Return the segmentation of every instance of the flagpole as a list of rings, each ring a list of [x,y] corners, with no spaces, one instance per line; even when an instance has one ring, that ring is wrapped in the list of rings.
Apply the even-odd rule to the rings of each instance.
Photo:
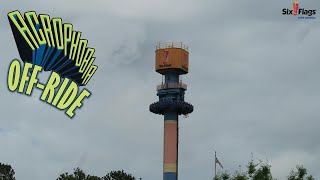
[[[214,158],[215,166],[215,180],[216,178],[216,150],[215,153],[215,160]]]

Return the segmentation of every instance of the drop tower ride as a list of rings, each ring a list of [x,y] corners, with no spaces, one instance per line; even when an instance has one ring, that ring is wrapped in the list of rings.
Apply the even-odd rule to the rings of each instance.
[[[155,70],[164,76],[165,82],[157,86],[157,96],[159,97],[159,101],[151,104],[149,108],[152,113],[159,114],[164,116],[164,147],[163,170],[163,180],[178,180],[178,142],[179,128],[178,126],[179,122],[178,115],[187,115],[193,112],[193,107],[191,104],[184,101],[185,92],[187,89],[187,85],[181,82],[180,75],[188,74],[189,62],[189,56],[188,47],[181,43],[165,43],[163,44],[159,43],[156,47],[155,56]]]

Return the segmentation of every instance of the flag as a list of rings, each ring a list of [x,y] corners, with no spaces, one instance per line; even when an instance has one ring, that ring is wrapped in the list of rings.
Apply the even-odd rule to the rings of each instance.
[[[218,163],[223,170],[223,167],[219,160],[216,158],[215,159],[215,163]]]

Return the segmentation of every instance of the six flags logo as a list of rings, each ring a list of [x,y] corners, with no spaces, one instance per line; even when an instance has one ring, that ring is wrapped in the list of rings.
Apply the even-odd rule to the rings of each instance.
[[[299,3],[297,2],[293,2],[293,10],[294,16],[298,16],[297,15],[299,8]]]
[[[299,3],[297,2],[293,2],[292,5],[292,9],[288,9],[286,8],[282,9],[282,14],[285,15],[289,15],[298,16],[296,15],[305,16],[309,16],[307,17],[305,18],[308,19],[306,18],[312,19],[315,19],[315,17],[310,17],[316,15],[316,9],[308,10],[309,9],[299,8]],[[304,18],[303,16],[302,19]],[[300,16],[299,18],[301,18]]]

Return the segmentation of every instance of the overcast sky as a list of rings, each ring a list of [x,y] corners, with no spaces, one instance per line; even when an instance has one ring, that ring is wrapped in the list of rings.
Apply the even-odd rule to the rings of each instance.
[[[154,72],[154,56],[155,46],[158,41],[182,41],[190,47],[190,72],[182,78],[187,85],[186,100],[194,105],[195,111],[187,118],[180,117],[179,172],[180,179],[189,180],[209,180],[214,173],[214,149],[225,169],[232,173],[242,165],[242,171],[251,157],[251,151],[255,160],[268,161],[276,178],[284,179],[297,164],[303,164],[316,179],[320,179],[320,130],[320,82],[320,45],[320,0],[299,0],[301,8],[318,10],[315,20],[299,20],[295,17],[281,15],[283,7],[291,9],[292,1],[282,0],[259,1],[253,0],[232,1],[228,0],[164,0],[160,1],[140,0],[101,0],[79,1],[74,0],[36,1],[1,1],[0,10],[0,108],[0,162],[13,165],[18,180],[43,180],[56,179],[60,173],[72,172],[78,166],[91,174],[102,176],[112,170],[122,169],[146,180],[162,180],[163,142],[163,117],[149,112],[149,105],[157,100],[156,87],[161,81],[161,75]],[[75,29],[82,32],[82,37],[89,40],[88,46],[95,48],[95,64],[100,67],[86,87],[92,92],[92,96],[84,101],[83,109],[77,109],[75,118],[71,120],[61,111],[38,99],[42,93],[35,89],[31,97],[22,94],[9,92],[6,81],[8,68],[12,59],[16,58],[20,59],[7,17],[7,12],[18,10],[23,13],[27,11],[35,11],[39,14],[48,14],[52,17],[61,17],[64,23],[72,23]],[[47,72],[40,75],[40,82],[46,82]]]

